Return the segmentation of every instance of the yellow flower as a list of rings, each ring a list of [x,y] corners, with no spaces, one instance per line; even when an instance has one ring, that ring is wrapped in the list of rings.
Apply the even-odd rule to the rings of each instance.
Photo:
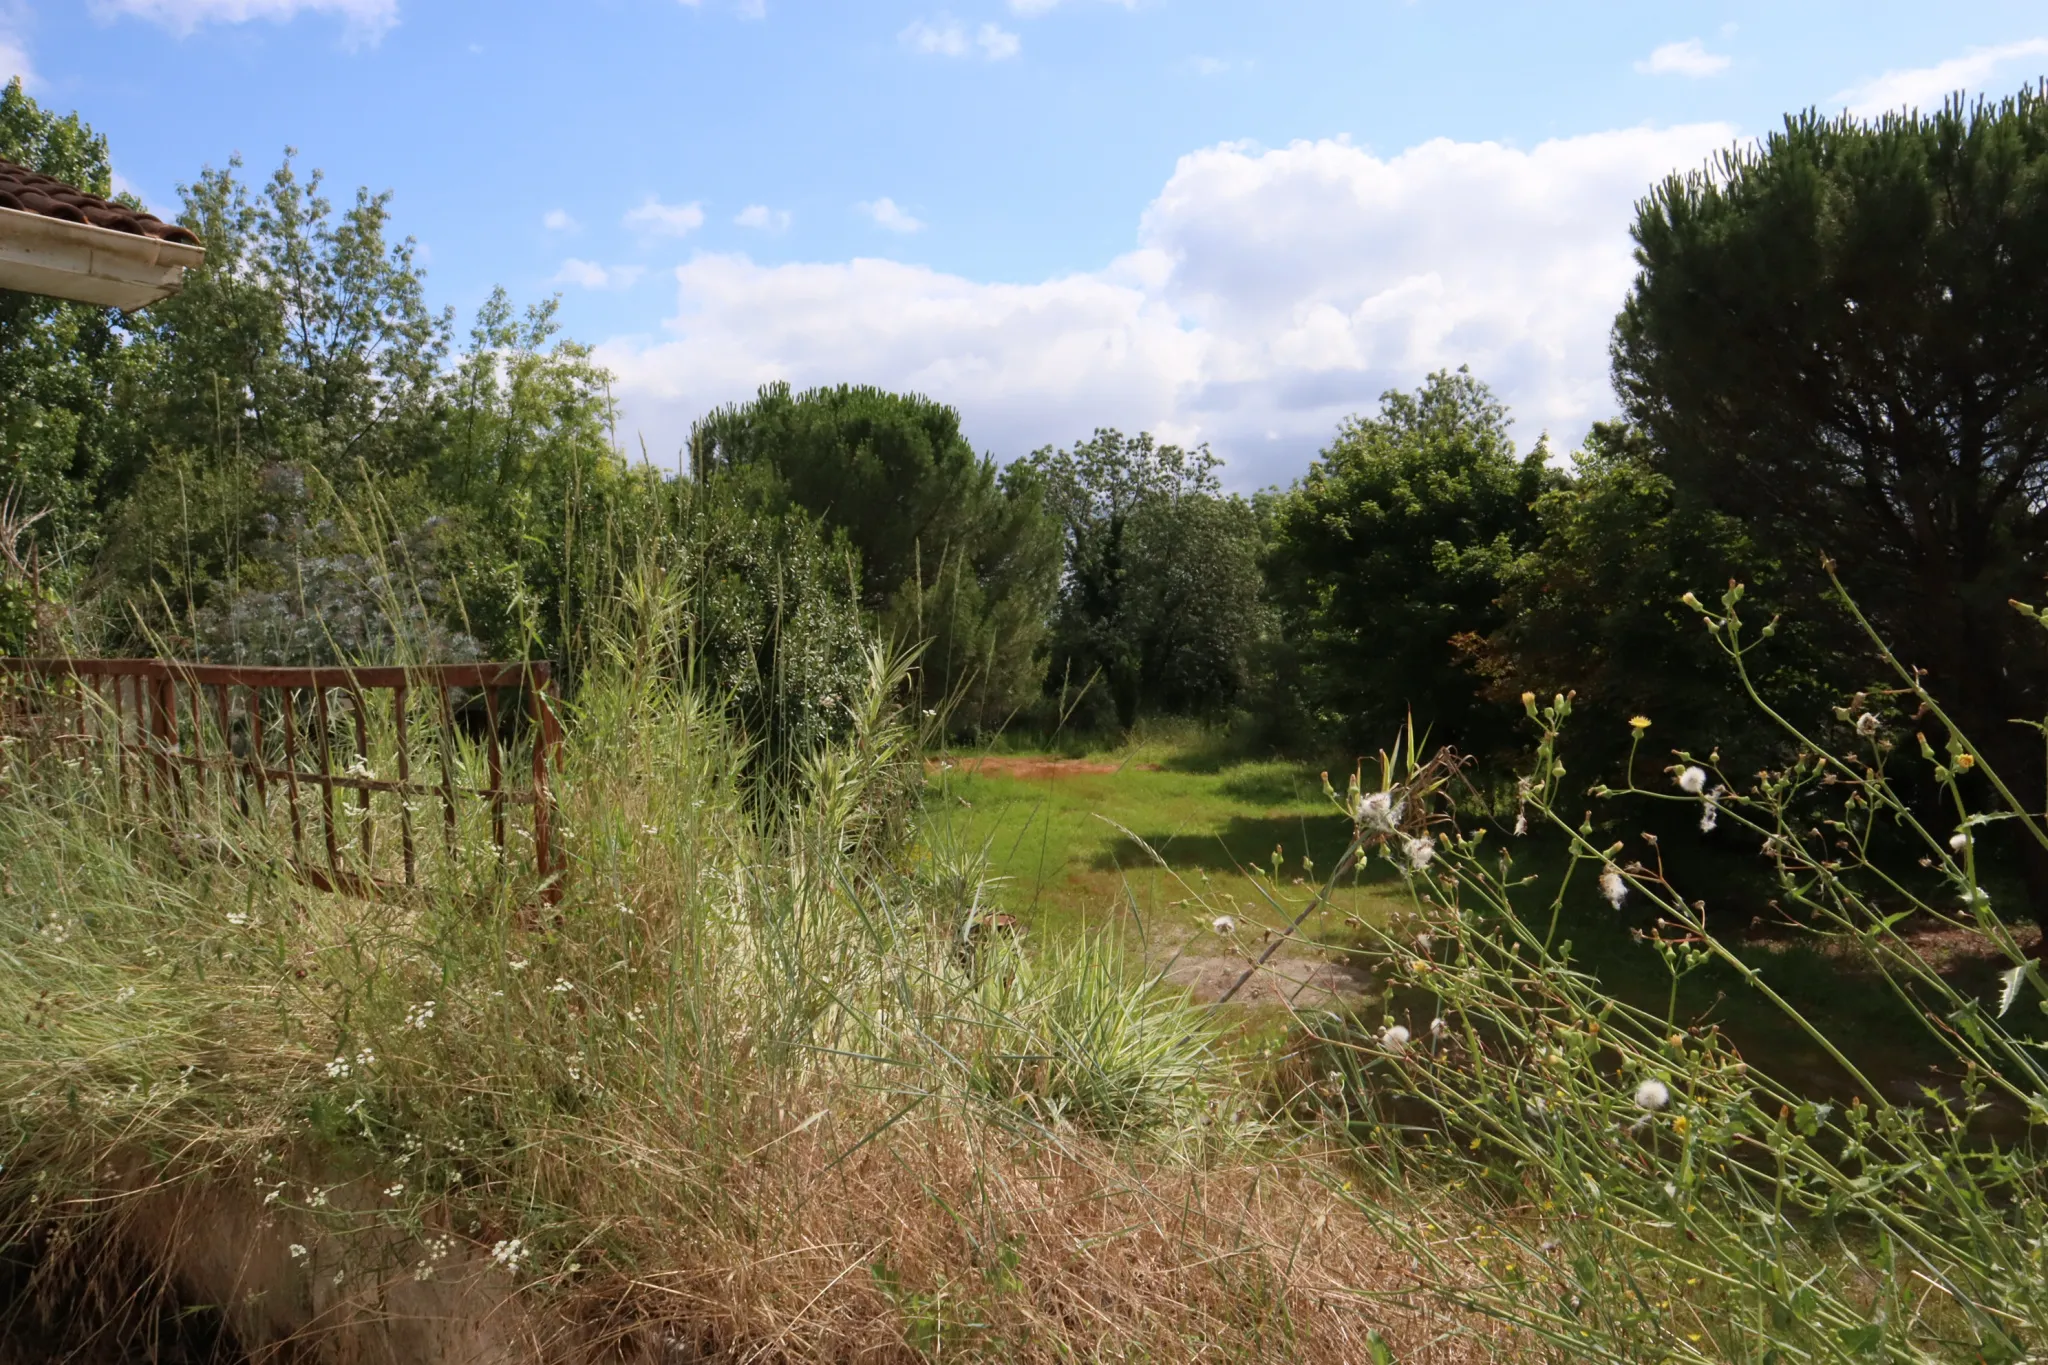
[[[1685,1115],[1674,1116],[1672,1121],[1673,1131],[1678,1134],[1684,1134],[1689,1126],[1689,1121]]]
[[[1641,715],[1635,715],[1629,721],[1630,727],[1639,732],[1645,730],[1651,726],[1652,722],[1648,717]]]

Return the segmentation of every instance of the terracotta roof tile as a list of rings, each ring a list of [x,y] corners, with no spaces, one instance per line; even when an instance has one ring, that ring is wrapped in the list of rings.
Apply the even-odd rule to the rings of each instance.
[[[185,227],[165,222],[152,215],[95,196],[55,179],[0,159],[0,207],[78,223],[86,223],[116,231],[190,245],[199,245],[199,239]]]

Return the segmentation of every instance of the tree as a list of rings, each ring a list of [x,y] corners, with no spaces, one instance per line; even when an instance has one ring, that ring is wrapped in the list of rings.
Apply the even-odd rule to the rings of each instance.
[[[1352,417],[1275,510],[1274,542],[1266,558],[1270,588],[1299,662],[1295,685],[1322,741],[1366,752],[1382,747],[1410,716],[1436,740],[1484,755],[1509,742],[1515,712],[1482,696],[1482,678],[1457,638],[1497,631],[1506,615],[1498,602],[1506,569],[1537,534],[1533,503],[1560,480],[1546,465],[1544,444],[1518,458],[1507,432],[1508,416],[1486,387],[1463,369],[1433,374],[1416,393],[1387,392],[1376,417]]]
[[[12,291],[0,291],[0,499],[11,493],[24,513],[41,517],[23,541],[64,551],[89,551],[106,493],[105,477],[120,418],[112,398],[126,360],[114,310]],[[74,114],[58,118],[25,94],[18,76],[0,92],[0,157],[105,197],[113,196],[107,142]]]
[[[956,724],[969,730],[994,726],[1037,691],[1045,617],[1055,585],[1057,549],[1037,481],[1028,471],[999,471],[992,459],[977,456],[961,431],[957,411],[929,399],[857,385],[794,392],[785,384],[770,384],[754,400],[709,413],[692,432],[692,460],[699,479],[739,478],[764,507],[798,505],[844,533],[859,553],[868,609],[882,620],[926,643],[921,679],[928,705],[951,703]]]
[[[1116,723],[1127,730],[1143,713],[1221,716],[1239,701],[1247,682],[1250,650],[1261,620],[1257,520],[1243,499],[1221,496],[1215,470],[1221,461],[1206,449],[1157,444],[1147,432],[1130,439],[1112,429],[1102,429],[1069,449],[1041,449],[1030,461],[1044,478],[1047,500],[1062,530],[1065,564],[1053,634],[1052,683],[1068,691],[1093,682],[1112,709]]]
[[[1653,467],[1643,434],[1616,421],[1595,425],[1567,480],[1534,503],[1539,539],[1502,569],[1502,624],[1488,637],[1466,637],[1496,701],[1513,702],[1527,689],[1545,697],[1571,690],[1585,721],[1570,738],[1571,770],[1618,784],[1631,746],[1628,718],[1652,716],[1660,742],[1639,747],[1635,779],[1657,786],[1671,745],[1722,749],[1734,771],[1776,760],[1783,733],[1756,713],[1711,637],[1681,599],[1690,590],[1711,604],[1732,578],[1747,585],[1749,613],[1764,618],[1796,601],[1782,558],[1731,516],[1682,500],[1671,480]],[[1825,715],[1827,673],[1843,661],[1843,643],[1826,622],[1795,609],[1769,644],[1749,661],[1767,695],[1796,714]]]
[[[2009,599],[2039,600],[2048,568],[2048,97],[2025,91],[1999,103],[1950,101],[1934,114],[1890,114],[1874,123],[1802,114],[1758,146],[1724,152],[1708,170],[1665,180],[1639,207],[1634,229],[1640,271],[1614,329],[1613,374],[1628,415],[1648,436],[1654,466],[1687,499],[1742,521],[1756,537],[1827,554],[1907,662],[1920,667],[1994,763],[2042,805],[2041,741],[2009,722],[2042,717],[2048,638],[2006,606]],[[2028,876],[2037,906],[2048,906],[2048,857],[2034,850]]]

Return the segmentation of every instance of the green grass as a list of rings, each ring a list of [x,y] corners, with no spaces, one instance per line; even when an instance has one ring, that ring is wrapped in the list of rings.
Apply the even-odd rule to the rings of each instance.
[[[1249,934],[1283,925],[1338,862],[1350,837],[1350,825],[1323,796],[1318,772],[1286,761],[1219,761],[1198,735],[1175,735],[1114,750],[954,755],[930,767],[925,804],[926,836],[934,845],[985,854],[999,906],[1030,927],[1061,936],[1138,917],[1146,934],[1173,943],[1207,931],[1215,914],[1231,913]],[[1314,915],[1303,931],[1318,941],[1344,940],[1347,915],[1377,920],[1405,899],[1398,884],[1378,873],[1338,889],[1329,908]]]

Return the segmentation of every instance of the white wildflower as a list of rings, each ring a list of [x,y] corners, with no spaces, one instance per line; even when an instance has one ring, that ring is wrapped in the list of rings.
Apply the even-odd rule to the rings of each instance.
[[[1411,867],[1417,871],[1427,870],[1435,855],[1434,840],[1429,836],[1426,835],[1405,840],[1404,851]]]
[[[1213,933],[1221,937],[1228,937],[1235,934],[1237,927],[1235,919],[1228,915],[1219,915],[1212,921],[1211,928]]]
[[[1618,869],[1609,864],[1601,873],[1598,882],[1600,891],[1614,909],[1620,910],[1629,892],[1628,884]]]
[[[551,993],[568,993],[574,989],[573,985],[565,978],[557,978],[554,984],[548,988]]]
[[[308,1248],[301,1244],[293,1243],[288,1248],[288,1253],[292,1259],[297,1260],[305,1258],[308,1254]]]
[[[406,1028],[417,1031],[424,1031],[435,1016],[436,1001],[428,1000],[408,1009],[405,1024]]]
[[[1433,1039],[1440,1041],[1448,1034],[1448,1026],[1446,1020],[1441,1017],[1437,1017],[1430,1020],[1429,1031]]]
[[[1405,810],[1405,800],[1397,799],[1390,790],[1361,795],[1353,814],[1357,823],[1382,832],[1391,833],[1398,827]]]
[[[405,1188],[404,1182],[396,1182],[384,1189],[383,1193],[386,1198],[396,1199],[403,1195]]]
[[[1705,770],[1695,765],[1686,767],[1680,774],[1676,782],[1687,794],[1698,795],[1703,793],[1707,785],[1708,775]]]
[[[517,1270],[520,1262],[527,1254],[523,1239],[513,1238],[495,1243],[491,1251],[491,1258],[494,1263],[502,1266],[509,1270]]]
[[[1880,722],[1874,714],[1865,711],[1857,720],[1854,726],[1859,736],[1868,737],[1875,735],[1880,727]]]
[[[133,986],[124,986],[116,994],[115,1003],[124,1003],[135,996],[137,992],[137,988]]]
[[[355,1059],[357,1066],[367,1068],[375,1064],[376,1058],[373,1052],[366,1047],[358,1053]]]
[[[1661,1081],[1653,1078],[1643,1080],[1634,1093],[1634,1102],[1637,1107],[1646,1111],[1661,1111],[1669,1105],[1671,1097],[1668,1087]]]
[[[529,960],[523,957],[508,958],[508,968],[514,972],[523,971],[529,964]]]
[[[1665,1194],[1668,1199],[1676,1201],[1679,1194],[1678,1188],[1675,1183],[1667,1182],[1662,1187]]]
[[[1426,931],[1417,934],[1414,941],[1417,952],[1426,957],[1432,952],[1435,941],[1433,935]]]
[[[1958,831],[1949,839],[1949,846],[1954,853],[1960,855],[1968,848],[1970,841],[1968,832]]]
[[[334,1060],[327,1064],[325,1068],[326,1075],[330,1078],[345,1078],[351,1073],[351,1067],[347,1057],[337,1056]]]
[[[226,916],[227,923],[234,927],[246,927],[250,922],[250,916],[242,912],[229,912]]]
[[[1392,1025],[1385,1029],[1381,1036],[1382,1045],[1389,1052],[1397,1055],[1405,1051],[1412,1038],[1409,1028],[1399,1025]]]

